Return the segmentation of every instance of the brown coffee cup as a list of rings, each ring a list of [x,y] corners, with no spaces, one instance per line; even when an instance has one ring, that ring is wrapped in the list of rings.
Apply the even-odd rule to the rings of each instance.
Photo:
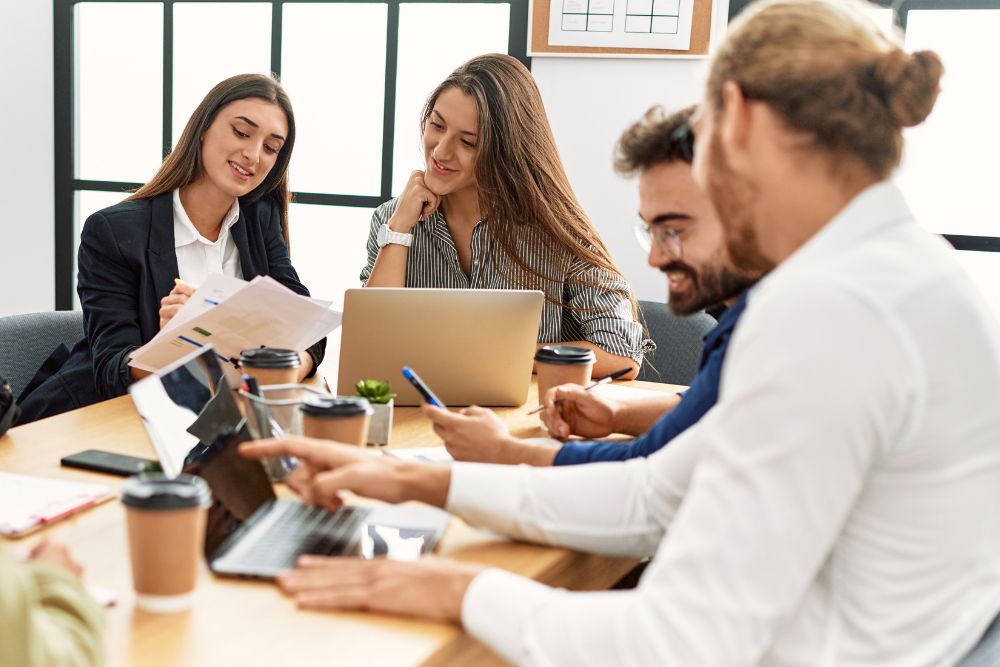
[[[298,353],[292,350],[262,347],[249,349],[241,351],[240,366],[247,375],[255,378],[260,386],[286,384],[293,384],[297,382],[301,361]],[[268,398],[281,398],[271,394]]]
[[[319,438],[361,446],[366,445],[369,423],[373,410],[366,399],[353,397],[336,397],[312,396],[306,398],[299,407],[302,414],[302,432],[306,437]]]
[[[540,404],[550,388],[567,383],[584,385],[590,382],[592,369],[596,359],[594,352],[587,348],[565,345],[554,345],[540,347],[534,356],[537,378],[538,400]]]
[[[205,532],[206,513],[211,497],[208,485],[200,478],[190,475],[169,478],[161,473],[144,473],[127,479],[123,488],[122,501],[125,506],[132,572],[137,606],[149,611],[164,613],[183,611],[192,605]]]

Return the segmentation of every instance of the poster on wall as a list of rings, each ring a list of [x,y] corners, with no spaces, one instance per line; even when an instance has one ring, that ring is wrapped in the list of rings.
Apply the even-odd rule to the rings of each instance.
[[[686,51],[690,49],[693,18],[694,0],[549,0],[548,45],[559,47],[586,47]]]

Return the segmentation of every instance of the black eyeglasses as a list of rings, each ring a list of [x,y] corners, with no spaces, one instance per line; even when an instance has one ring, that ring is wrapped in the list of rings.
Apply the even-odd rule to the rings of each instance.
[[[675,147],[680,158],[688,163],[692,163],[694,154],[694,137],[692,128],[689,122],[684,122],[673,131],[670,135],[670,141]]]

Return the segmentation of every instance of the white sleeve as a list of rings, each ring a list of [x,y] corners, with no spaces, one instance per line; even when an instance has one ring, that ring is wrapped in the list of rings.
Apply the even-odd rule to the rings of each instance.
[[[704,452],[691,476],[686,495],[637,590],[570,594],[494,570],[479,575],[469,588],[462,606],[465,629],[517,664],[622,665],[756,665],[782,626],[797,610],[830,551],[863,486],[871,464],[901,434],[913,407],[917,365],[898,329],[856,295],[826,292],[817,304],[815,287],[786,293],[740,325],[730,349],[719,403],[696,425],[649,459],[606,471],[621,478],[613,487],[629,505],[641,506],[635,495],[665,493],[655,485],[666,475],[671,449],[695,445]],[[593,487],[565,485],[559,473],[591,485],[601,479],[572,469],[549,476],[518,476],[505,493],[483,488],[506,511],[542,512],[533,503],[551,503],[544,513],[548,525],[563,526],[565,517],[581,518],[579,505],[593,506]],[[646,512],[641,521],[628,523],[639,512],[601,509],[601,522],[618,516],[626,526],[656,521],[657,514]],[[535,521],[521,516],[509,520],[517,527]],[[646,540],[664,531],[649,525]],[[527,495],[537,498],[529,504],[518,500]],[[558,485],[558,490],[542,490],[543,485]],[[478,504],[484,514],[488,500]]]

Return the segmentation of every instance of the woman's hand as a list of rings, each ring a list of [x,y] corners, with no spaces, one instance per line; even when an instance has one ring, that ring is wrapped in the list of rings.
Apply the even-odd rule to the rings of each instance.
[[[159,327],[161,331],[165,326],[194,293],[197,289],[183,282],[177,282],[171,292],[161,300],[159,314]]]
[[[440,198],[427,187],[424,181],[425,172],[417,170],[412,172],[400,198],[397,207],[388,224],[390,230],[402,233],[409,233],[418,223],[436,210],[440,203]]]

